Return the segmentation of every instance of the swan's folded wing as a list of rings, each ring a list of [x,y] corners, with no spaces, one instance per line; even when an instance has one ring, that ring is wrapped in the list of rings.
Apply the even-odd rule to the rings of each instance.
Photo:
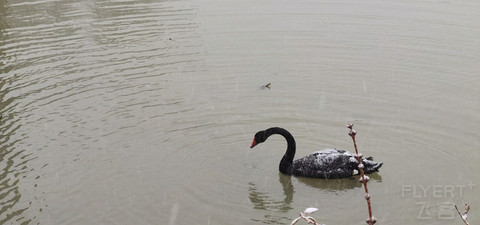
[[[348,154],[344,154],[344,151],[339,151],[335,150],[329,151],[323,150],[325,151],[319,151],[294,161],[293,166],[293,174],[299,176],[313,177],[322,178],[343,178],[352,176],[356,163],[351,161],[352,156]]]

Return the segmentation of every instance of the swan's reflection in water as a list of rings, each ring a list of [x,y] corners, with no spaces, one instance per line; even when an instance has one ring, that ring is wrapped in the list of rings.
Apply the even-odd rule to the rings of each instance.
[[[275,200],[269,193],[260,190],[254,182],[249,182],[249,198],[255,210],[264,210],[272,212],[280,212],[283,214],[294,208],[291,205],[295,191],[294,185],[291,179],[296,179],[307,186],[318,189],[322,191],[328,191],[337,193],[341,193],[343,191],[356,188],[361,188],[362,184],[358,180],[360,176],[342,179],[332,179],[328,180],[302,177],[295,177],[289,176],[279,173],[279,180],[282,186],[284,198],[280,200]],[[253,221],[268,224],[288,224],[292,218],[288,218],[284,216],[273,215],[274,214],[265,214],[263,219],[252,219]],[[381,182],[382,178],[379,174],[374,173],[372,174],[368,174],[370,181],[377,182]]]
[[[293,199],[294,187],[291,176],[284,175],[279,172],[279,180],[283,188],[284,200],[276,200],[272,198],[269,194],[265,192],[259,191],[256,184],[252,182],[249,183],[249,200],[254,204],[254,209],[258,210],[262,210],[285,213],[292,209],[291,203]],[[289,217],[267,214],[261,219],[251,219],[256,222],[261,222],[265,224],[285,224],[285,221],[289,221]]]
[[[351,189],[358,188],[362,187],[362,185],[359,181],[360,176],[349,177],[351,178],[337,179],[332,179],[326,180],[313,178],[301,177],[295,177],[298,181],[307,185],[307,186],[319,189],[326,191],[336,192],[340,192]],[[382,177],[377,173],[376,173],[366,175],[370,178],[370,182],[382,182]]]
[[[282,212],[286,212],[293,208],[289,205],[293,201],[294,187],[291,178],[291,176],[287,176],[279,173],[279,180],[282,185],[284,194],[284,200],[273,200],[271,196],[267,193],[259,191],[256,185],[252,182],[249,183],[249,196],[250,200],[254,205],[254,209],[273,210]]]

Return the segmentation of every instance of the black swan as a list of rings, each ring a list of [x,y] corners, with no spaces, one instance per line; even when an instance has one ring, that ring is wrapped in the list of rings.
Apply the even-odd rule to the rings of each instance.
[[[266,130],[257,132],[250,147],[251,149],[258,144],[266,141],[268,137],[274,134],[282,135],[286,139],[288,146],[286,152],[280,162],[279,167],[280,172],[287,175],[292,175],[306,177],[330,179],[339,178],[346,178],[358,174],[358,164],[353,154],[347,151],[334,149],[328,149],[315,152],[309,155],[293,161],[296,150],[296,144],[293,136],[285,129],[277,127],[273,127]],[[364,172],[368,174],[370,173],[377,172],[383,163],[374,162],[372,157],[370,157],[361,159],[364,166]]]

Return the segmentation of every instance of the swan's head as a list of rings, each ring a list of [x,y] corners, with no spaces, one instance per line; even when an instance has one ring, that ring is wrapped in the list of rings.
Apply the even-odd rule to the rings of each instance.
[[[256,145],[264,142],[267,138],[266,131],[260,131],[256,133],[254,138],[250,147],[251,148],[255,147]]]

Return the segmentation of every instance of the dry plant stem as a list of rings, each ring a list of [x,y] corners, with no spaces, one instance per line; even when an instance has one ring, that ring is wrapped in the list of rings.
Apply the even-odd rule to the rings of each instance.
[[[310,216],[306,216],[305,213],[300,213],[300,216],[293,221],[292,221],[291,225],[295,225],[300,219],[304,219],[308,224],[319,225],[316,220],[312,217]]]
[[[468,216],[469,208],[470,210],[470,206],[466,201],[465,203],[465,209],[466,211],[462,214],[458,209],[456,205],[455,206],[456,209],[458,213],[462,219],[465,224],[468,225],[470,224],[466,221],[466,220]]]
[[[376,218],[373,217],[371,206],[370,197],[368,190],[367,183],[369,179],[368,176],[365,176],[363,168],[362,159],[363,155],[358,152],[358,150],[355,138],[356,132],[353,128],[353,124],[348,124],[348,126],[347,126],[350,130],[349,134],[352,138],[356,154],[355,157],[356,158],[359,165],[359,168],[361,176],[360,182],[362,182],[364,187],[365,193],[365,198],[367,202],[369,217],[366,221],[367,224],[372,225],[376,223]]]

